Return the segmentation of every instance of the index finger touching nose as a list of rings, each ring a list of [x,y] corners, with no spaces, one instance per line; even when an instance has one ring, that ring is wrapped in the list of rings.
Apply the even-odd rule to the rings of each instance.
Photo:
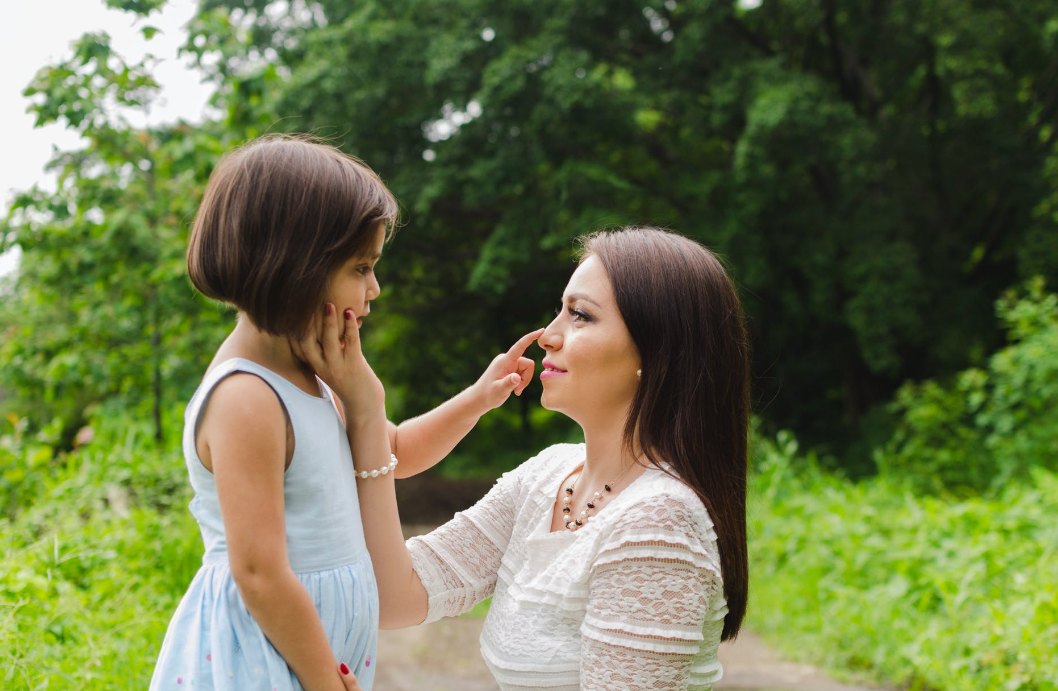
[[[507,354],[512,357],[517,358],[521,357],[530,344],[539,338],[546,329],[540,328],[521,337],[509,350]]]

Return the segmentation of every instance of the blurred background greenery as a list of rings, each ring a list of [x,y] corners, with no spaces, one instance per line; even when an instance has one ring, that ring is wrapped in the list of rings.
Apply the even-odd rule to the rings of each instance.
[[[222,152],[265,131],[315,132],[370,163],[403,202],[403,224],[379,268],[384,291],[365,330],[365,348],[385,384],[394,420],[423,412],[472,382],[494,353],[549,319],[571,272],[575,237],[600,228],[636,223],[666,226],[700,240],[721,254],[740,287],[753,334],[756,425],[750,537],[754,564],[749,624],[790,653],[911,689],[1058,689],[1058,531],[1058,296],[1058,5],[981,0],[759,1],[409,0],[202,0],[185,49],[214,84],[214,120],[142,128],[124,114],[148,108],[159,93],[148,62],[126,62],[103,33],[87,33],[61,62],[43,67],[25,92],[39,125],[58,123],[82,135],[83,148],[55,153],[56,189],[36,187],[16,197],[0,227],[0,249],[21,248],[20,268],[0,284],[0,651],[2,688],[144,687],[169,616],[197,566],[200,548],[179,453],[182,408],[232,321],[232,314],[194,294],[183,267],[187,233],[209,172]],[[578,430],[539,406],[535,381],[527,395],[490,414],[441,468],[450,477],[491,477]],[[149,39],[161,0],[104,0],[134,16]]]

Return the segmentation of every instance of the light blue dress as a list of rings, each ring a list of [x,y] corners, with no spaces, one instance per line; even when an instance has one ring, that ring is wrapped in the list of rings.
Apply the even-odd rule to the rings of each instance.
[[[186,408],[183,438],[184,457],[195,494],[189,508],[199,524],[205,548],[203,563],[171,620],[150,685],[151,690],[295,691],[303,688],[247,610],[231,574],[219,504],[212,474],[201,464],[195,449],[195,431],[212,390],[221,380],[235,372],[250,372],[269,384],[285,408],[294,431],[294,453],[284,479],[286,546],[291,567],[313,600],[337,660],[350,666],[365,691],[372,689],[378,631],[378,593],[364,538],[352,459],[346,433],[328,391],[321,391],[326,397],[313,397],[277,374],[249,360],[237,358],[219,363],[207,374]]]

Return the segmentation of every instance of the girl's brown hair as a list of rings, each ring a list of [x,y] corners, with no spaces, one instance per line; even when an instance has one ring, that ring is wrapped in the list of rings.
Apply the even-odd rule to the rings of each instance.
[[[191,282],[206,296],[227,303],[246,313],[258,328],[274,335],[301,338],[315,308],[322,305],[330,276],[345,261],[368,251],[379,230],[390,236],[398,215],[398,203],[382,181],[366,164],[330,146],[303,136],[270,135],[250,142],[224,155],[212,173],[191,232],[187,261]]]
[[[617,231],[594,233],[583,242],[584,256],[596,256],[607,272],[621,314],[641,359],[642,374],[623,434],[628,449],[640,448],[649,462],[658,467],[663,460],[699,495],[715,525],[728,611],[721,636],[725,641],[738,634],[746,609],[748,586],[746,511],[748,436],[750,410],[749,375],[749,343],[743,313],[736,289],[715,255],[697,242],[656,228],[628,228]]]

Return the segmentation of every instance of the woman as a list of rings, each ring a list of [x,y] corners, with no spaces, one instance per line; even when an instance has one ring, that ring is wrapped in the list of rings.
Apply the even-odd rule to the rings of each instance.
[[[542,404],[575,420],[583,428],[585,444],[552,446],[503,477],[478,504],[426,536],[402,541],[391,473],[360,482],[361,512],[380,590],[382,628],[401,628],[463,613],[485,597],[494,596],[481,636],[482,655],[502,689],[709,689],[723,674],[716,655],[719,642],[736,636],[745,612],[748,580],[745,518],[748,414],[748,344],[737,292],[715,256],[694,241],[657,229],[631,228],[592,235],[584,244],[584,256],[563,294],[561,310],[538,338],[545,355]]]

